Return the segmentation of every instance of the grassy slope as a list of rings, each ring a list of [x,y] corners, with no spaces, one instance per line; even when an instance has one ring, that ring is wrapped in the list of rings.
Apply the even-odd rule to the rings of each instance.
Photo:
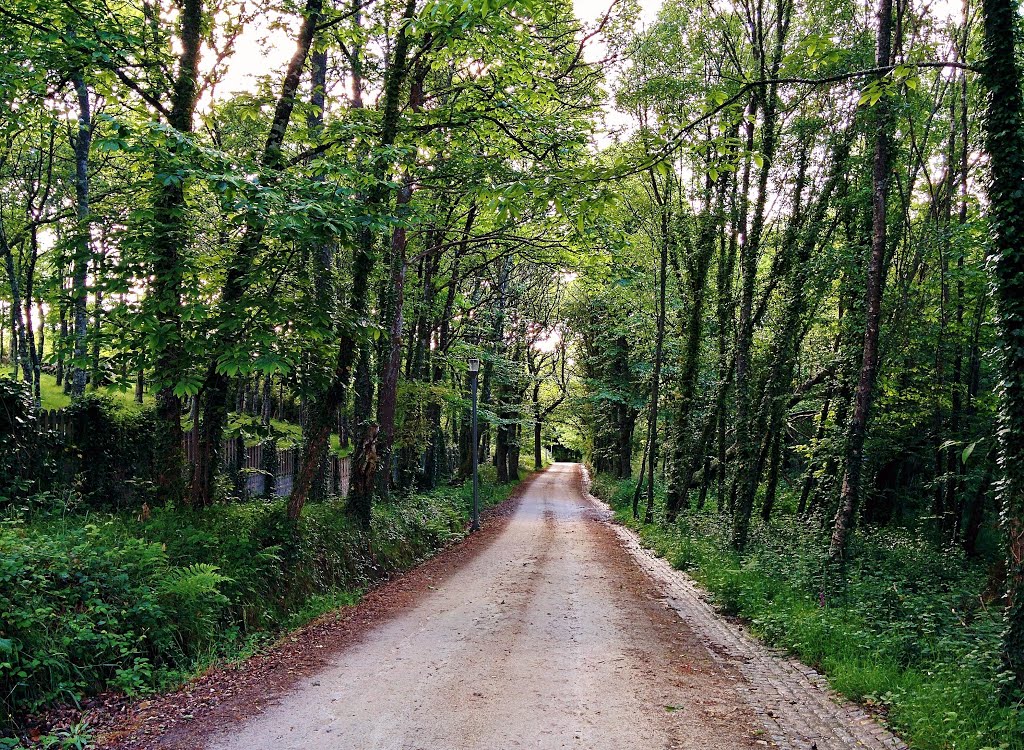
[[[617,483],[598,476],[593,492],[612,504],[620,521],[637,531],[648,546],[702,583],[725,612],[745,618],[758,635],[772,645],[783,647],[823,672],[837,691],[886,712],[889,723],[917,750],[981,750],[985,748],[1024,750],[1024,717],[1021,710],[1000,707],[996,698],[1000,615],[980,598],[987,584],[985,569],[964,560],[957,550],[938,550],[902,531],[879,531],[856,536],[847,589],[824,596],[821,591],[824,540],[817,524],[801,523],[791,516],[767,532],[756,530],[749,554],[741,558],[728,548],[728,527],[715,511],[696,514],[672,528],[635,522],[630,513],[632,482]]]
[[[64,408],[70,405],[71,401],[70,397],[65,394],[62,387],[57,385],[56,379],[52,374],[42,373],[40,384],[41,404],[43,409],[52,410]],[[112,387],[99,388],[97,392],[108,396],[124,408],[136,409],[140,406],[134,401],[134,392]],[[153,403],[153,397],[147,392],[144,396],[144,405]]]

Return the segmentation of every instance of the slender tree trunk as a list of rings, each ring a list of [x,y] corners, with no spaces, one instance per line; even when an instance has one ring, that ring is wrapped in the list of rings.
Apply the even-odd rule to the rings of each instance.
[[[457,249],[453,259],[443,311],[437,324],[438,334],[438,354],[447,353],[450,344],[451,322],[456,294],[459,286],[459,261],[467,246],[468,238],[476,217],[476,203],[470,205],[463,231],[462,240]],[[435,486],[442,472],[442,455],[444,451],[445,439],[441,423],[442,411],[440,402],[432,402],[429,408],[428,417],[431,428],[431,436],[426,465],[428,489]],[[445,372],[442,356],[432,355],[431,384],[437,384],[443,380]],[[467,466],[470,456],[468,450],[462,452],[462,441],[460,441],[459,471],[461,475],[463,466]],[[447,472],[448,467],[444,466],[443,471]]]
[[[660,386],[666,318],[666,299],[667,271],[671,228],[669,224],[668,207],[664,206],[662,210],[662,231],[658,283],[658,306],[654,369],[652,375],[648,430],[648,450],[645,523],[654,522],[654,473],[658,455],[658,437],[657,430]]]
[[[829,559],[835,562],[843,559],[860,496],[864,445],[878,366],[881,311],[887,243],[887,209],[890,181],[892,112],[889,104],[884,97],[876,106],[873,124],[875,139],[872,172],[872,232],[870,258],[867,271],[865,302],[866,313],[862,359],[859,379],[855,394],[845,458],[845,472],[841,487],[839,508],[835,517],[829,551]],[[892,0],[879,0],[876,64],[879,68],[890,66],[892,58]]]
[[[963,538],[963,545],[965,553],[969,558],[977,558],[979,554],[978,545],[978,540],[982,526],[985,512],[986,498],[991,487],[993,472],[989,467],[980,481],[969,508]]]
[[[93,390],[99,387],[100,381],[101,345],[101,332],[103,316],[103,302],[104,298],[102,281],[105,271],[105,260],[104,249],[101,244],[95,255],[94,272],[94,278],[93,331],[92,350],[90,364],[89,381]]]
[[[59,324],[58,343],[57,348],[59,353],[57,359],[55,377],[57,386],[61,387],[65,385],[65,361],[66,357],[65,348],[69,333],[68,328],[67,311],[66,306],[62,300],[59,305]],[[2,360],[2,353],[3,327],[2,320],[0,320],[0,360]],[[63,392],[68,393],[69,388],[65,387]],[[64,291],[62,288],[62,297]]]
[[[78,127],[74,142],[76,210],[78,224],[76,231],[75,253],[73,258],[72,295],[74,334],[74,364],[71,376],[71,395],[78,398],[84,394],[87,378],[86,370],[88,323],[86,277],[91,253],[90,244],[90,204],[88,167],[92,133],[91,111],[88,87],[81,71],[77,71],[72,77],[78,103]]]
[[[46,324],[42,300],[41,296],[36,296],[36,313],[39,324],[38,344],[37,345],[40,373],[42,362],[45,356],[46,332]]]
[[[230,377],[220,369],[216,358],[209,365],[201,391],[203,403],[199,445],[189,491],[189,502],[194,507],[204,507],[213,503],[214,481],[220,464],[223,435],[229,413]],[[264,168],[277,171],[281,169],[281,156],[285,138],[296,103],[299,84],[321,15],[323,0],[307,0],[304,10],[304,17],[296,38],[296,49],[288,65],[261,158]],[[245,280],[263,240],[267,225],[266,217],[258,215],[248,217],[245,230],[230,261],[221,295],[221,304],[227,316],[231,317],[232,308],[240,302],[246,290]],[[238,335],[238,331],[225,327],[219,334],[225,338]]]
[[[811,446],[811,450],[797,508],[798,515],[804,516],[808,509],[808,504],[815,482],[815,474],[819,461],[818,452],[826,433],[826,427],[830,411],[834,386],[829,388],[823,399],[820,413],[818,417],[816,431]]]
[[[761,508],[761,517],[763,522],[768,522],[774,508],[780,471],[782,440],[782,430],[777,430],[769,435],[770,446],[768,465],[768,476]]]
[[[540,381],[538,378],[533,384],[531,395],[531,412],[533,416],[533,448],[534,470],[539,470],[543,467],[542,444],[542,431],[543,417],[541,413],[540,400]],[[536,373],[533,374],[537,377]]]
[[[34,229],[30,234],[30,256],[25,278],[24,321],[28,346],[28,356],[30,367],[30,376],[29,381],[32,385],[35,403],[37,408],[41,405],[41,354],[35,334],[35,323],[33,319],[32,306],[34,294],[35,269],[38,256],[38,232]]]
[[[539,470],[543,467],[542,444],[542,427],[543,423],[542,418],[538,415],[534,422],[533,428],[534,440],[534,469]]]
[[[12,377],[16,379],[20,368],[23,380],[28,383],[32,382],[31,370],[25,324],[22,315],[22,301],[20,292],[19,279],[15,266],[12,252],[0,224],[0,248],[3,252],[6,271],[12,300],[11,319],[11,347]]]
[[[632,513],[634,519],[639,519],[639,504],[643,489],[646,476],[646,469],[648,460],[650,431],[648,430],[647,440],[645,443],[637,482],[635,486],[632,501]]]
[[[966,251],[959,247],[957,261],[955,327],[952,382],[950,388],[950,433],[954,442],[961,438],[963,410],[964,380],[964,351],[965,283]],[[965,70],[961,75],[960,108],[959,114],[960,152],[959,181],[960,201],[958,219],[960,231],[966,231],[969,206],[969,137],[967,87],[967,74]],[[951,476],[946,485],[946,506],[955,509],[951,527],[951,538],[955,541],[959,538],[963,522],[963,494],[961,490],[963,468],[960,449],[954,444],[948,448],[947,459]]]

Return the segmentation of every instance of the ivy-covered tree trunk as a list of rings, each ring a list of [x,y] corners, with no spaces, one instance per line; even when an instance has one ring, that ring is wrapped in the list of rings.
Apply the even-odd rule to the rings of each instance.
[[[852,129],[838,135],[830,154],[831,164],[825,183],[818,191],[814,202],[804,211],[803,199],[809,155],[809,143],[802,144],[792,198],[794,216],[808,214],[805,222],[792,219],[783,235],[781,250],[785,254],[783,287],[785,294],[782,314],[772,346],[771,362],[758,418],[756,434],[764,436],[764,449],[769,447],[768,478],[762,503],[762,520],[767,521],[774,507],[782,449],[781,434],[784,430],[803,338],[808,329],[806,321],[813,286],[812,263],[815,247],[830,243],[831,231],[825,225],[832,197],[841,184],[848,167],[848,156],[854,133]],[[755,480],[759,481],[763,468],[759,460],[754,472]]]
[[[1002,381],[999,420],[999,462],[1002,473],[999,489],[1002,505],[1002,522],[1007,544],[1006,567],[1006,627],[1003,642],[1003,664],[1012,676],[1012,692],[1024,691],[1024,118],[1022,114],[1021,71],[1017,60],[1016,43],[1019,21],[1019,6],[1012,0],[982,0],[985,55],[981,74],[989,95],[984,119],[985,145],[990,160],[989,215],[993,247],[994,293],[997,325],[1001,338]]]
[[[382,496],[387,497],[391,487],[392,469],[392,456],[395,434],[395,422],[397,407],[398,384],[401,367],[402,342],[404,321],[404,292],[406,280],[407,262],[406,253],[407,239],[405,227],[400,225],[393,231],[391,251],[393,256],[390,283],[391,302],[391,319],[387,335],[385,358],[380,369],[380,382],[377,417],[380,426],[378,454],[380,458],[381,470],[379,485]],[[411,186],[405,186],[399,191],[396,213],[400,221],[407,212],[412,193]]]
[[[334,240],[321,239],[313,242],[308,250],[306,286],[317,311],[317,323],[326,335],[335,318],[338,296],[335,264],[338,246]],[[313,46],[309,52],[310,81],[309,110],[306,116],[306,127],[314,141],[321,146],[324,129],[329,58],[326,49]],[[323,373],[329,372],[330,362],[327,354],[318,350],[309,354],[309,371],[303,383],[303,434],[311,413],[317,411],[323,401],[327,383]],[[325,455],[320,462],[310,495],[322,499],[335,490],[329,486],[329,457]],[[314,182],[324,183],[324,176],[316,173],[312,178]],[[244,413],[244,407],[238,410]]]
[[[753,305],[758,268],[764,239],[770,171],[774,165],[778,143],[778,85],[771,82],[755,99],[750,109],[756,114],[759,104],[763,109],[760,143],[761,161],[759,168],[757,196],[753,208],[749,232],[740,249],[740,306],[736,348],[736,433],[737,455],[736,482],[737,502],[734,508],[731,540],[734,548],[741,550],[746,547],[758,478],[757,463],[760,436],[755,434],[754,384],[752,374],[753,341],[757,317]],[[781,66],[793,5],[784,3],[774,23],[775,36],[770,57],[764,48],[755,49],[761,76],[774,81]],[[744,177],[743,197],[746,201],[749,158]],[[764,32],[762,28],[759,44],[765,45]],[[752,142],[752,129],[748,134],[748,149]],[[756,19],[755,25],[760,26],[762,20]]]
[[[737,327],[735,366],[736,412],[735,416],[737,457],[733,489],[739,502],[730,504],[733,519],[731,539],[735,549],[743,549],[746,545],[756,486],[750,478],[756,458],[757,446],[751,427],[751,417],[753,410],[753,387],[751,373],[751,361],[754,329],[753,306],[758,260],[759,241],[757,232],[751,231],[744,239],[739,251],[740,286],[739,317]],[[755,209],[754,229],[761,224],[755,219],[758,214],[763,215],[765,196],[763,190],[758,198],[759,212]],[[749,156],[745,172],[743,192],[744,202],[749,188],[746,175],[749,171]],[[769,164],[762,167],[762,174],[766,174]],[[748,145],[752,147],[752,138],[748,136]],[[749,127],[752,133],[752,123]]]
[[[720,226],[717,216],[711,216],[712,186],[709,176],[704,187],[707,197],[696,243],[687,260],[689,295],[689,306],[685,329],[687,333],[681,374],[678,385],[675,432],[673,448],[669,458],[669,479],[666,494],[666,514],[669,522],[674,521],[679,511],[689,507],[688,497],[693,474],[702,460],[695,450],[693,415],[700,363],[700,348],[703,335],[703,325],[708,276],[716,245],[716,233]],[[717,200],[721,201],[725,195],[721,188],[717,191]]]
[[[645,524],[654,521],[654,474],[658,456],[658,414],[661,374],[663,363],[664,342],[667,312],[666,300],[669,247],[672,240],[668,205],[662,205],[660,255],[659,259],[657,313],[654,366],[652,374],[648,423],[646,478],[646,503],[644,517]],[[644,477],[641,473],[638,483],[644,482]]]
[[[340,333],[335,368],[321,408],[311,415],[302,456],[288,505],[288,517],[297,520],[312,488],[317,468],[327,450],[335,413],[346,398],[357,356],[361,358],[367,347],[358,340],[361,330],[358,326],[348,325]],[[411,44],[409,24],[416,12],[416,0],[407,0],[387,73],[383,95],[383,111],[378,144],[383,149],[391,148],[397,135],[402,94],[407,77]],[[349,507],[360,522],[368,526],[372,509],[373,475],[368,479],[365,473],[371,467],[375,475],[377,426],[358,425],[354,426],[355,439],[352,482],[349,494]],[[376,237],[370,229],[363,229],[354,251],[351,288],[349,298],[351,319],[362,323],[369,309],[370,280],[375,264],[374,246]],[[382,160],[376,176],[378,180],[365,200],[369,207],[378,208],[386,203],[391,191],[384,181],[387,175],[381,172],[386,166]],[[355,84],[357,95],[362,88]]]
[[[873,123],[875,140],[872,167],[872,224],[871,247],[866,279],[864,336],[859,380],[856,388],[845,458],[845,471],[841,489],[839,507],[834,520],[828,558],[836,562],[844,556],[856,509],[860,498],[863,452],[878,366],[882,300],[887,242],[888,199],[891,177],[891,132],[893,119],[890,104],[883,98],[876,106]],[[892,0],[879,0],[876,63],[879,68],[890,66],[892,59],[892,31],[893,13]]]
[[[156,480],[160,501],[179,503],[184,495],[184,456],[182,424],[183,410],[179,387],[187,368],[182,331],[181,310],[184,254],[188,232],[185,214],[185,194],[182,180],[160,181],[154,207],[152,250],[154,256],[152,284],[147,300],[163,335],[155,338],[154,373],[156,384],[156,412],[162,428],[158,433]],[[204,8],[202,0],[182,0],[179,66],[167,123],[180,133],[191,133],[198,92],[198,82]],[[169,153],[162,156],[155,172],[173,174],[179,173],[179,147],[172,140]]]

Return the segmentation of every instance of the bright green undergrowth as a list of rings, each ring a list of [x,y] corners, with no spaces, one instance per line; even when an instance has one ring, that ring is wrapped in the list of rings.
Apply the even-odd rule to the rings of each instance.
[[[749,553],[741,557],[729,548],[727,521],[713,510],[690,514],[673,526],[637,523],[631,516],[632,482],[617,482],[598,475],[592,491],[613,505],[620,520],[638,532],[644,542],[678,569],[686,571],[712,594],[724,613],[744,618],[764,641],[786,649],[824,673],[838,692],[883,711],[889,724],[916,750],[979,750],[989,748],[1024,750],[1024,711],[999,704],[998,656],[1001,612],[986,601],[987,565],[967,561],[957,548],[940,548],[904,529],[875,529],[858,532],[853,541],[846,583],[842,590],[822,594],[822,574],[827,543],[818,520],[802,521],[794,515],[783,515],[769,527],[758,526],[753,532]]]
[[[71,402],[71,397],[64,393],[62,386],[58,386],[55,377],[48,373],[41,373],[40,380],[40,388],[41,408],[48,410],[54,410],[66,408]],[[119,407],[134,410],[142,407],[134,401],[134,392],[113,386],[105,386],[100,388],[96,392],[110,397]],[[144,396],[144,406],[153,404],[153,396],[147,392]]]
[[[167,689],[216,662],[244,658],[281,634],[335,608],[355,602],[368,586],[396,571],[405,570],[465,534],[472,488],[464,484],[405,496],[375,507],[371,530],[364,533],[345,512],[342,500],[308,504],[297,528],[286,520],[283,500],[218,505],[201,512],[156,508],[146,520],[131,514],[19,514],[0,520],[0,739],[19,717],[55,703],[76,703],[85,696],[110,688],[134,695]],[[496,485],[491,467],[485,467],[481,484],[482,504],[489,507],[508,497],[513,484]]]

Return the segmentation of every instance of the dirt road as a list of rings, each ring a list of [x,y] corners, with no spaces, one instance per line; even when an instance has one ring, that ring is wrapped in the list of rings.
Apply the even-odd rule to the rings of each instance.
[[[742,677],[715,658],[666,604],[648,575],[642,572],[581,489],[579,466],[557,463],[533,481],[501,534],[453,574],[441,581],[411,608],[374,628],[366,637],[336,655],[326,669],[303,681],[268,710],[210,739],[209,747],[218,750],[256,749],[437,750],[536,748],[578,748],[582,750],[653,750],[659,748],[741,749],[765,746],[762,726],[742,697]]]

